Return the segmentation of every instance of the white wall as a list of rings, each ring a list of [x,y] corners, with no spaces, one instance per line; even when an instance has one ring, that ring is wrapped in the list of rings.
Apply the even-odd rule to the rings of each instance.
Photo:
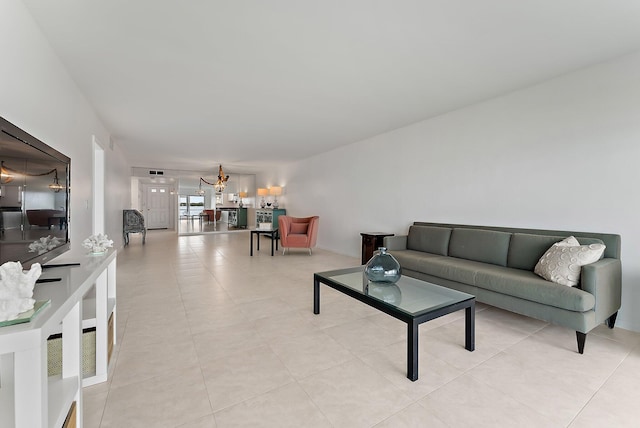
[[[18,0],[2,0],[0,4],[0,51],[2,55],[2,70],[0,74],[0,115],[24,130],[71,158],[71,203],[70,224],[71,252],[66,255],[72,256],[86,252],[80,244],[92,231],[91,191],[92,187],[92,135],[105,142],[106,196],[105,231],[114,241],[115,247],[121,246],[122,209],[128,207],[130,199],[130,171],[122,152],[116,145],[111,149],[109,134],[52,50],[22,2]]]
[[[555,79],[533,87],[428,120],[290,165],[284,171],[287,193],[287,211],[293,215],[320,215],[319,246],[353,256],[359,256],[361,231],[383,231],[404,234],[413,220],[617,233],[622,235],[623,305],[618,318],[618,326],[640,331],[640,293],[637,286],[640,281],[640,231],[637,219],[640,212],[640,201],[637,188],[640,183],[640,53],[628,56]],[[278,178],[262,174],[259,184]]]
[[[105,150],[105,232],[114,242],[114,247],[118,248],[123,245],[122,234],[122,224],[123,218],[122,209],[131,209],[131,167],[126,159],[125,154],[117,144],[107,144]]]

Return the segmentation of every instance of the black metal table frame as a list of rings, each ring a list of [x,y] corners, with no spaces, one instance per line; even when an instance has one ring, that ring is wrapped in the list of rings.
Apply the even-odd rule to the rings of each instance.
[[[418,339],[419,325],[431,320],[465,308],[465,350],[474,351],[475,347],[475,297],[415,316],[409,314],[393,307],[379,300],[336,282],[314,273],[314,314],[320,314],[320,283],[324,284],[383,312],[397,319],[407,323],[407,378],[415,382],[418,378]]]
[[[251,230],[250,239],[250,256],[253,256],[253,240],[254,234],[257,235],[257,246],[256,251],[260,251],[260,235],[263,234],[271,236],[271,256],[274,256],[274,240],[275,242],[275,250],[278,251],[278,242],[279,238],[278,233],[278,228],[271,230],[265,230],[255,229]]]

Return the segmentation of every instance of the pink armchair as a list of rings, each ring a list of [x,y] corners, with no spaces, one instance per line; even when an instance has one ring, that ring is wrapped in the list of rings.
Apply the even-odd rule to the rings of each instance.
[[[283,248],[283,256],[287,248],[308,248],[311,256],[311,250],[316,244],[319,220],[318,216],[299,218],[284,215],[280,215],[278,218],[280,243]]]

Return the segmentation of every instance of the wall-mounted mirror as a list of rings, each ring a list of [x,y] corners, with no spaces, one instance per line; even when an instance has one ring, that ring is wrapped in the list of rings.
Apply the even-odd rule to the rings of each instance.
[[[9,261],[19,261],[26,267],[35,262],[44,263],[69,248],[68,220],[70,159],[0,117],[0,264]]]

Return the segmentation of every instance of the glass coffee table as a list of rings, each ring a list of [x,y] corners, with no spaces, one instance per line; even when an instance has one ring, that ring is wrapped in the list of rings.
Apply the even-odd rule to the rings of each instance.
[[[475,296],[403,275],[397,283],[393,284],[372,283],[367,280],[363,273],[364,266],[355,267],[318,273],[314,273],[314,314],[320,314],[320,284],[324,284],[406,323],[408,327],[407,334],[407,377],[413,381],[418,380],[418,326],[425,322],[465,308],[465,348],[469,351],[473,351],[475,346]]]

